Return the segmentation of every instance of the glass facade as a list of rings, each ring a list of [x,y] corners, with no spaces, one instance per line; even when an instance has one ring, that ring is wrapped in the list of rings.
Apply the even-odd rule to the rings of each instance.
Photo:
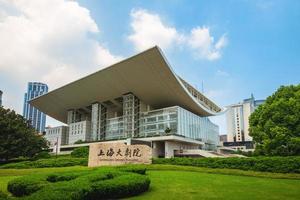
[[[217,145],[219,140],[219,136],[218,126],[214,124],[206,117],[200,117],[178,106],[175,106],[162,109],[154,110],[147,112],[140,112],[139,129],[139,135],[136,137],[151,137],[156,136],[175,135],[182,136],[193,139],[205,142],[205,143],[210,144]],[[112,118],[107,120],[106,127],[106,140],[126,138],[124,131],[124,124],[123,117],[118,117],[116,118]]]
[[[145,137],[153,136],[170,135],[178,135],[197,140],[202,141],[209,144],[218,144],[219,139],[218,136],[219,135],[218,126],[213,123],[206,117],[200,117],[180,107],[176,106],[175,107],[171,107],[144,113],[142,113],[140,131],[141,129],[140,136]]]
[[[167,108],[145,112],[141,114],[140,125],[140,136],[143,137],[155,136],[166,135],[174,135],[178,134],[178,108],[180,107],[170,107],[172,108]]]
[[[126,138],[126,136],[124,130],[124,121],[123,117],[117,117],[115,118],[107,119],[106,122],[105,140],[120,139]]]
[[[35,98],[48,92],[48,87],[46,84],[35,82],[29,82],[28,85],[27,91],[24,96],[23,116],[28,120],[30,121],[31,126],[37,130],[39,132],[43,132],[45,129],[46,119],[46,115],[28,103],[31,99]]]

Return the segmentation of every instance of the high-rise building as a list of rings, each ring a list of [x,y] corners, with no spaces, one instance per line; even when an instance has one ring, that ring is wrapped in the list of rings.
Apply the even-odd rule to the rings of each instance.
[[[2,105],[2,95],[3,93],[0,89],[0,108]]]
[[[23,116],[28,120],[30,121],[30,123],[34,129],[35,128],[38,132],[43,132],[45,129],[46,119],[46,115],[28,103],[31,100],[35,98],[48,92],[48,87],[46,84],[37,82],[29,82],[28,84],[27,91],[24,96]]]
[[[249,136],[249,118],[256,108],[263,103],[264,103],[264,100],[255,100],[254,96],[252,95],[251,94],[251,98],[245,99],[242,102],[228,106],[227,107],[226,117],[227,123],[227,141],[228,143],[232,143],[231,146],[244,146],[243,144],[250,143],[248,142],[253,140],[251,136]]]

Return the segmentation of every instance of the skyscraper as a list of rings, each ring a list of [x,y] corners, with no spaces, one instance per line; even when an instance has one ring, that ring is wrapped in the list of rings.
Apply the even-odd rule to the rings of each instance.
[[[3,93],[0,89],[0,108],[2,105],[2,95]]]
[[[254,96],[252,95],[251,94],[251,98],[245,99],[242,102],[228,106],[227,107],[226,117],[227,123],[227,141],[228,143],[232,142],[236,144],[234,146],[244,145],[245,142],[251,142],[252,138],[249,134],[249,118],[250,116],[258,106],[264,103],[264,100],[255,100]]]
[[[34,129],[35,128],[38,132],[43,132],[45,129],[46,119],[46,115],[34,107],[27,102],[34,98],[44,94],[48,92],[48,87],[46,84],[37,82],[29,82],[28,84],[27,91],[24,96],[24,100],[23,115],[26,119],[30,121],[30,123]]]

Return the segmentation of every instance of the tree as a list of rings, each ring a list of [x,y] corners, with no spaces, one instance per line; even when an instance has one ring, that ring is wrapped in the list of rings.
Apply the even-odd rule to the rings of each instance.
[[[76,141],[75,140],[74,144],[81,144],[86,143],[86,142],[80,139]]]
[[[5,109],[2,107],[0,107],[0,161],[6,161],[10,159],[20,157],[20,156],[27,157],[32,157],[43,150],[48,148],[46,140],[41,136],[36,133],[36,132],[29,124],[21,115],[15,113],[15,111],[9,109]]]
[[[165,133],[168,134],[172,131],[168,126],[165,130]]]
[[[281,86],[275,93],[267,98],[265,103],[260,106],[251,114],[250,119],[250,126],[249,130],[252,137],[256,145],[255,153],[259,154],[268,155],[279,155],[283,156],[292,155],[300,155],[300,84],[296,85],[286,86]]]
[[[88,157],[89,155],[89,147],[85,146],[84,147],[80,147],[76,148],[71,152],[71,156],[74,157]]]

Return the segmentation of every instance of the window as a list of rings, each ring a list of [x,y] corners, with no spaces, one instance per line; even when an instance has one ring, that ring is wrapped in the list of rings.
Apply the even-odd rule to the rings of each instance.
[[[147,122],[155,122],[156,121],[156,117],[150,117],[152,118],[147,118]]]
[[[145,128],[148,130],[155,130],[156,129],[156,125],[149,125]]]
[[[177,118],[177,114],[176,113],[174,114],[170,114],[170,119],[176,119]]]
[[[177,123],[173,123],[175,122],[171,123],[170,124],[170,128],[172,131],[177,130]]]
[[[158,128],[159,130],[164,129],[164,124],[158,124]]]
[[[164,120],[164,117],[162,116],[158,116],[158,121],[160,121]]]

